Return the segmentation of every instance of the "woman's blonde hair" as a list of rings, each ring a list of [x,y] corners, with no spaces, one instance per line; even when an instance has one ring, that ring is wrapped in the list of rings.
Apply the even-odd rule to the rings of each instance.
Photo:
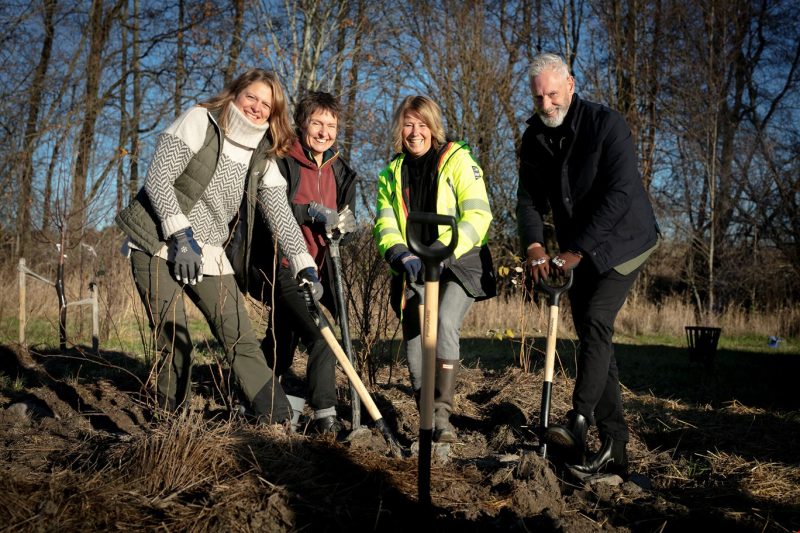
[[[406,113],[411,112],[417,113],[427,125],[431,132],[431,142],[434,149],[438,149],[446,143],[446,137],[442,117],[441,108],[432,100],[425,96],[418,95],[416,96],[409,96],[404,99],[394,113],[392,135],[393,149],[398,153],[403,151],[403,127]]]
[[[290,124],[286,99],[282,86],[276,74],[262,69],[254,68],[245,72],[229,83],[225,87],[219,94],[199,104],[200,106],[210,109],[220,109],[219,125],[225,132],[226,128],[228,107],[239,95],[245,89],[253,83],[260,82],[268,86],[272,92],[272,105],[268,119],[269,127],[267,134],[272,144],[268,151],[269,156],[282,157],[288,153],[296,138],[294,131]]]

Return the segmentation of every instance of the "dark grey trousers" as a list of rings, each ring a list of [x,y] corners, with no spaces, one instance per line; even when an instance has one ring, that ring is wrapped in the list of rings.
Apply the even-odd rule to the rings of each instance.
[[[157,390],[162,399],[176,407],[186,401],[190,394],[193,344],[190,337],[183,296],[184,292],[200,310],[206,319],[213,334],[224,348],[226,357],[253,412],[257,416],[279,421],[291,416],[290,406],[283,390],[265,361],[244,305],[244,295],[240,292],[232,275],[206,276],[196,285],[183,285],[172,277],[171,266],[167,261],[138,250],[131,250],[131,262],[134,280],[146,309],[161,360],[157,380]]]

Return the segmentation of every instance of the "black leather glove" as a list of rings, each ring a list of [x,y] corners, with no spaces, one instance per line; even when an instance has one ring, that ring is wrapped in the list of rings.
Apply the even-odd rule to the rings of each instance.
[[[296,277],[302,291],[305,289],[304,285],[309,285],[311,288],[311,292],[315,301],[319,301],[323,294],[323,288],[319,278],[315,269],[311,267],[307,267],[299,272]]]
[[[316,202],[310,202],[308,205],[308,214],[311,219],[312,223],[317,223],[324,224],[326,234],[332,234],[333,230],[336,229],[339,223],[339,214],[334,210]]]
[[[351,233],[357,229],[357,223],[353,211],[346,205],[338,214],[338,229],[342,235]]]
[[[408,251],[404,251],[391,260],[390,264],[393,270],[399,273],[406,272],[407,280],[411,282],[416,282],[423,266],[421,260],[415,255]]]
[[[193,285],[203,280],[202,268],[203,262],[202,249],[193,236],[193,231],[191,226],[177,231],[171,236],[170,240],[171,254],[174,258],[174,276],[177,281]]]

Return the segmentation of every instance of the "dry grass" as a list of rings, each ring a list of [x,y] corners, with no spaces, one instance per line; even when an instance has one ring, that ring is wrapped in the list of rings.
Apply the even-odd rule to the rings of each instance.
[[[743,335],[778,335],[783,338],[800,337],[800,305],[766,311],[745,309],[738,305],[727,306],[710,321],[698,320],[694,307],[688,300],[674,296],[658,303],[650,302],[634,290],[620,312],[616,325],[617,334],[633,337],[641,335],[684,338],[684,326],[700,323],[722,327],[727,337]],[[100,303],[101,343],[123,346],[139,343],[149,335],[144,310],[134,286],[127,262],[122,256],[112,259],[112,267],[107,269],[104,277],[98,278]],[[503,336],[519,340],[542,335],[546,328],[547,312],[545,302],[525,302],[520,288],[509,297],[500,297],[474,304],[465,318],[462,328],[463,334],[474,337]],[[29,324],[38,323],[42,329],[39,336],[46,335],[55,344],[58,338],[56,294],[53,288],[29,278],[27,302]],[[0,271],[0,284],[12,289],[0,292],[0,339],[13,340],[17,339],[16,320],[18,307],[17,272],[7,267]],[[69,307],[68,318],[68,337],[76,343],[90,343],[89,307]],[[383,324],[382,332],[397,332],[397,321],[394,314],[383,309],[374,309],[371,324]],[[66,281],[68,302],[88,297],[85,280],[81,282],[73,275],[68,275]],[[559,333],[561,337],[575,336],[567,299],[561,307]],[[263,330],[266,324],[265,311],[261,306],[253,304],[250,309],[256,330]],[[200,312],[187,300],[187,310],[190,320],[203,321]],[[362,314],[351,310],[351,318]],[[356,328],[352,318],[351,328]],[[43,272],[51,277],[52,272]]]
[[[169,417],[146,434],[126,446],[117,448],[112,456],[112,462],[118,463],[125,479],[139,486],[147,493],[161,500],[167,500],[178,496],[183,492],[191,492],[200,488],[217,485],[236,467],[231,450],[234,444],[233,425],[225,423],[208,427],[197,413],[184,413],[179,416]]]

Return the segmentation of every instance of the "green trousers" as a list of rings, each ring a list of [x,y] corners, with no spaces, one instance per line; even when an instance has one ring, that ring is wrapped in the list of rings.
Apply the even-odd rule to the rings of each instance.
[[[190,336],[183,296],[184,292],[200,310],[206,319],[214,336],[224,349],[227,360],[254,415],[266,421],[280,422],[291,417],[291,408],[284,392],[265,361],[244,305],[245,298],[238,288],[233,275],[205,276],[202,281],[194,285],[182,285],[172,277],[172,267],[167,261],[138,250],[131,250],[131,262],[134,280],[145,307],[160,357],[157,385],[157,392],[163,407],[176,408],[185,402],[190,396],[193,345]]]

